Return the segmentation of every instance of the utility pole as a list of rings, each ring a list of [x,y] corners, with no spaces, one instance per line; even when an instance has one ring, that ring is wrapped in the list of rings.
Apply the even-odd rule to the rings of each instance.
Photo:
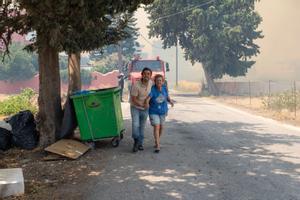
[[[123,68],[122,63],[123,65],[122,58],[122,46],[120,45],[122,45],[120,41],[117,46],[117,50],[118,60],[118,68],[120,73],[121,73],[123,72]]]
[[[176,42],[176,87],[178,87],[178,39]]]

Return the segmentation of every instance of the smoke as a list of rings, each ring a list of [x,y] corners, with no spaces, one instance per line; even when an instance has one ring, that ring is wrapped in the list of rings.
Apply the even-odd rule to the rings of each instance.
[[[263,30],[264,38],[257,41],[258,44],[261,48],[261,53],[258,57],[254,58],[257,62],[253,68],[248,72],[247,78],[251,79],[264,80],[270,79],[277,80],[292,80],[299,79],[300,71],[300,49],[299,51],[300,43],[300,14],[299,10],[300,6],[300,0],[261,0],[257,5],[256,9],[263,18],[263,21],[259,29]]]
[[[300,74],[300,14],[299,10],[300,6],[300,0],[262,0],[257,3],[256,10],[262,16],[263,21],[259,28],[265,37],[256,41],[256,42],[260,47],[261,54],[252,58],[257,62],[249,71],[246,77],[239,77],[238,80],[300,80]],[[171,82],[175,81],[175,48],[164,50],[156,47],[161,47],[161,41],[158,39],[148,39],[148,41],[141,37],[139,37],[139,41],[143,46],[142,51],[150,58],[154,58],[158,56],[170,63],[171,72],[169,73],[168,77]],[[179,79],[181,80],[198,81],[203,80],[203,73],[201,69],[201,65],[192,66],[190,62],[186,62],[183,55],[183,53],[180,49],[179,54]],[[140,32],[144,37],[148,38],[148,30],[146,26],[149,24],[149,20],[143,9],[139,9],[136,15],[138,19],[138,27],[140,28]],[[227,77],[224,79],[232,79]]]

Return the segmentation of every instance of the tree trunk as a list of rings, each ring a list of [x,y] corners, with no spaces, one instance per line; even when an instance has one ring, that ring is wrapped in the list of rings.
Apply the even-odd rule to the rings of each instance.
[[[80,67],[80,52],[76,52],[78,53],[70,53],[68,56],[68,93],[68,97],[72,92],[76,91],[81,90],[81,84]]]
[[[63,107],[64,111],[63,114],[62,125],[60,134],[56,135],[56,139],[68,138],[68,137],[72,136],[77,125],[75,115],[75,113],[73,109],[71,109],[72,101],[69,97],[73,92],[81,90],[81,84],[80,63],[80,52],[76,52],[78,53],[69,53],[68,58],[68,91],[66,100]]]
[[[38,99],[39,111],[37,119],[38,123],[38,129],[40,133],[40,146],[45,147],[55,142],[55,138],[56,134],[60,131],[62,116],[60,83],[59,62],[58,51],[47,44],[45,44],[38,49],[39,71],[39,95]]]
[[[208,92],[212,95],[217,96],[219,95],[219,91],[213,79],[205,67],[205,65],[203,65],[203,69],[205,74],[206,82],[207,80]]]
[[[122,49],[121,42],[119,42],[117,47],[118,51],[117,54],[118,52],[118,68],[121,73],[123,71],[122,67],[123,68],[122,64],[123,66],[122,53]]]

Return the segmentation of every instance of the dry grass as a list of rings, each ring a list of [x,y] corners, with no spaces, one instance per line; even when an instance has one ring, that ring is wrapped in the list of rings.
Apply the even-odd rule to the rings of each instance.
[[[263,97],[253,97],[252,96],[251,101],[249,97],[243,97],[228,96],[224,97],[214,97],[214,99],[231,106],[240,108],[248,111],[255,114],[259,114],[259,115],[277,120],[286,122],[295,125],[300,126],[300,110],[297,110],[297,114],[295,117],[295,111],[291,112],[287,110],[277,111],[270,110],[265,108],[262,101]]]
[[[201,83],[197,82],[193,82],[182,80],[184,81],[179,81],[178,86],[176,89],[176,90],[186,92],[198,92],[200,91],[202,87]]]
[[[216,99],[218,99],[223,100],[221,101],[229,104],[236,105],[253,109],[258,110],[262,109],[263,107],[262,99],[260,98],[251,98],[251,99],[248,97],[238,97],[227,96],[223,97],[216,97]]]

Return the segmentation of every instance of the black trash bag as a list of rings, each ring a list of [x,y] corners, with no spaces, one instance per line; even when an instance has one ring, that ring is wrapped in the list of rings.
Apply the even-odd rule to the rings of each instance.
[[[28,110],[24,111],[22,111],[15,115],[11,117],[8,121],[8,122],[12,127],[12,143],[17,147],[21,147],[19,148],[30,150],[35,148],[38,144],[39,135],[36,129],[36,126],[33,114]]]
[[[67,98],[65,105],[64,114],[61,129],[61,131],[56,134],[56,139],[59,140],[65,138],[69,138],[74,135],[74,130],[75,130],[78,124],[77,121],[74,107],[73,102],[70,98]]]
[[[0,149],[4,151],[8,150],[12,145],[12,136],[11,131],[8,130],[0,127]]]

